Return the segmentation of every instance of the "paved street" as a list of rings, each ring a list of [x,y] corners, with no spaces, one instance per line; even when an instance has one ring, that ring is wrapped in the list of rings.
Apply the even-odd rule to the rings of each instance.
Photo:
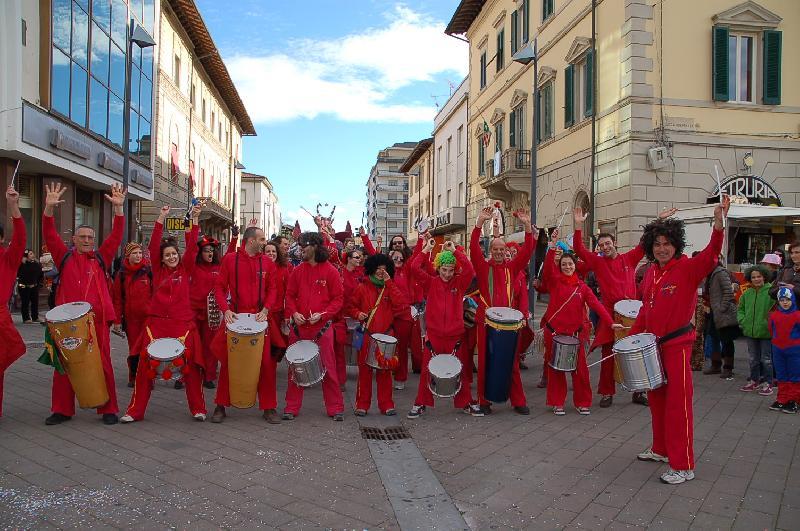
[[[374,408],[359,426],[405,425],[412,435],[411,442],[366,441],[361,436],[357,419],[349,411],[343,424],[325,417],[318,387],[307,392],[303,412],[294,422],[268,426],[254,410],[233,410],[223,425],[191,421],[183,393],[159,384],[143,423],[105,427],[93,412],[81,411],[68,423],[51,427],[43,425],[49,410],[49,370],[35,361],[42,349],[36,344],[6,375],[5,415],[0,422],[0,527],[11,528],[267,528],[397,529],[413,521],[397,510],[398,488],[384,461],[405,452],[420,452],[434,473],[422,477],[405,499],[423,513],[431,503],[455,506],[471,529],[640,528],[687,529],[793,529],[800,514],[799,417],[770,412],[767,407],[773,398],[738,392],[747,365],[744,344],[738,344],[737,379],[729,383],[713,376],[697,377],[695,391],[697,478],[681,486],[662,485],[657,478],[663,466],[635,461],[634,455],[649,445],[648,410],[628,403],[628,394],[617,395],[615,407],[605,410],[595,407],[590,417],[581,417],[572,409],[558,419],[544,407],[544,391],[536,388],[541,362],[533,362],[523,377],[532,410],[530,418],[517,415],[506,406],[498,406],[492,416],[474,419],[452,409],[447,400],[415,422],[404,419],[415,393],[416,376],[404,391],[394,392],[401,418],[378,418]],[[120,405],[126,405],[131,392],[125,385],[124,341],[112,336]],[[40,342],[42,329],[35,325],[21,325],[26,341]],[[431,483],[444,487],[435,500],[411,493],[431,490]],[[355,372],[350,369],[347,394],[352,401]],[[282,402],[286,369],[281,367],[279,393]],[[213,392],[206,390],[207,404],[212,408]]]

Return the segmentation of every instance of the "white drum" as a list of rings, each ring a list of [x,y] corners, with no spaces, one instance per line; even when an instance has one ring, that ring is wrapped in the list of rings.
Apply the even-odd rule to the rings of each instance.
[[[150,366],[155,370],[156,374],[166,380],[178,380],[181,376],[181,370],[185,363],[183,356],[185,349],[184,344],[179,340],[175,338],[160,338],[152,341],[147,347],[147,353],[149,357],[153,362]],[[157,366],[154,362],[158,362]]]
[[[256,314],[250,313],[239,313],[236,320],[232,323],[226,325],[227,329],[232,332],[245,336],[252,335],[256,335],[266,331],[268,324],[267,320],[258,323],[255,318]]]
[[[309,387],[322,381],[326,373],[326,370],[322,363],[318,346],[314,341],[308,340],[300,340],[289,346],[285,355],[293,381],[299,386],[304,387]]]
[[[397,339],[392,336],[384,334],[374,333],[369,336],[369,342],[366,359],[365,363],[374,369],[381,370],[393,370],[392,363],[397,345]]]
[[[432,357],[429,362],[428,367],[429,377],[428,385],[431,392],[438,397],[449,398],[455,396],[459,391],[461,387],[461,379],[462,363],[455,355],[449,354],[440,354]]]

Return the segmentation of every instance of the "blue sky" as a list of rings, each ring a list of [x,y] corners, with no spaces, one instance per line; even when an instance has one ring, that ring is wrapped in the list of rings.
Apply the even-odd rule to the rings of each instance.
[[[248,171],[269,176],[278,195],[285,224],[299,219],[303,228],[313,228],[313,221],[299,209],[302,205],[313,212],[317,202],[337,204],[335,227],[341,230],[349,218],[355,228],[360,224],[365,198],[367,177],[379,150],[396,142],[419,140],[430,136],[437,102],[442,106],[450,94],[450,82],[456,87],[467,73],[468,44],[442,34],[459,0],[437,0],[397,2],[373,0],[308,0],[301,2],[277,0],[197,0],[197,5],[221,53],[259,134],[244,141],[243,161]]]

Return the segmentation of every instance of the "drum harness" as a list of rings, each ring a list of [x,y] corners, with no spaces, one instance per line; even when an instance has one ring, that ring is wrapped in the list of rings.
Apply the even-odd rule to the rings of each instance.
[[[556,330],[552,326],[550,323],[554,316],[558,314],[568,304],[572,297],[576,295],[579,289],[577,286],[574,291],[570,295],[560,307],[551,315],[549,320],[545,323],[545,327],[553,334],[557,334]],[[582,325],[572,334],[566,334],[568,335],[572,335],[573,337],[577,337],[577,335],[582,329]],[[536,333],[542,330],[541,328],[534,333]]]
[[[319,340],[331,326],[333,321],[329,319],[325,324],[315,336],[312,340],[316,344]],[[295,332],[296,336],[300,339],[300,335],[299,330],[294,320],[291,320],[291,325]]]
[[[656,339],[656,345],[661,345],[685,334],[692,330],[695,327],[690,323],[668,333]],[[593,363],[587,366],[591,367],[598,364],[607,359],[612,358],[617,355],[613,351],[612,354],[608,356],[602,358],[596,362]]]
[[[440,354],[434,352],[435,351],[431,343],[427,338],[425,341],[425,346],[429,349],[432,354],[432,358]],[[455,356],[457,351],[459,350],[461,344],[461,340],[457,341],[451,353],[451,355]]]

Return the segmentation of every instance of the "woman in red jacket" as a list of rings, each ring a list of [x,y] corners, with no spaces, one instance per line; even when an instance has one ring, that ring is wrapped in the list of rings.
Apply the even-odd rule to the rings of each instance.
[[[135,347],[143,330],[152,293],[152,271],[148,261],[144,259],[141,244],[134,242],[129,242],[125,248],[125,255],[121,269],[115,277],[112,289],[112,295],[115,313],[115,319],[111,329],[116,333],[125,331],[129,348],[129,353],[127,360],[129,370],[128,381],[128,387],[134,387],[139,359],[139,354]]]
[[[543,319],[546,370],[547,374],[547,405],[553,407],[554,415],[565,415],[564,405],[567,393],[566,372],[553,369],[549,364],[553,358],[553,335],[575,336],[579,338],[577,369],[572,371],[573,393],[573,402],[580,415],[590,415],[592,393],[586,360],[585,343],[582,338],[586,323],[586,304],[597,313],[603,323],[609,327],[605,330],[618,329],[622,325],[614,324],[609,314],[586,284],[580,280],[576,272],[577,260],[572,252],[564,252],[556,262],[552,248],[545,258],[543,281],[550,295],[550,303]]]
[[[333,326],[335,339],[334,345],[336,358],[336,364],[338,380],[343,390],[347,379],[345,349],[347,342],[347,329],[344,312],[357,288],[365,278],[363,263],[364,255],[363,251],[356,249],[352,249],[343,253],[343,259],[345,266],[340,269],[343,287],[343,304],[342,309]]]
[[[273,240],[265,244],[264,254],[274,262],[276,266],[274,272],[276,293],[275,302],[268,315],[268,332],[271,350],[271,356],[278,361],[282,359],[288,347],[288,317],[285,308],[286,291],[289,277],[293,268],[286,253],[282,248],[279,241]]]
[[[190,276],[195,268],[195,261],[198,250],[199,215],[202,208],[198,205],[192,208],[192,229],[186,232],[186,248],[182,259],[179,254],[177,243],[171,238],[162,241],[163,224],[170,210],[169,206],[163,206],[154,227],[149,246],[152,262],[154,291],[149,308],[147,318],[137,346],[140,358],[133,394],[125,415],[119,419],[122,423],[142,420],[154,385],[154,379],[147,350],[149,343],[160,338],[177,338],[185,345],[182,371],[189,409],[195,420],[204,421],[206,417],[206,408],[202,388],[202,347],[190,303]]]
[[[364,342],[359,355],[359,368],[355,415],[365,416],[371,404],[373,369],[366,364],[366,360],[370,342],[367,336],[374,333],[397,335],[392,326],[396,315],[404,310],[409,311],[408,301],[392,279],[394,275],[394,265],[386,255],[378,254],[369,257],[365,263],[365,273],[368,277],[358,286],[344,314],[364,323],[366,329]],[[390,370],[377,370],[376,377],[379,409],[384,415],[391,416],[396,414],[392,394],[392,375]]]
[[[446,242],[443,251],[437,254],[434,263],[436,274],[429,273],[423,267],[435,245],[434,240],[430,239],[425,245],[421,254],[414,259],[412,267],[416,275],[420,280],[427,295],[426,316],[427,334],[416,400],[407,416],[410,420],[419,417],[428,406],[434,407],[433,396],[428,386],[428,365],[433,354],[447,354],[455,352],[462,364],[461,377],[461,388],[454,398],[454,406],[474,416],[483,416],[481,409],[473,400],[471,395],[472,369],[468,358],[472,353],[462,341],[465,330],[463,315],[463,298],[474,277],[474,269],[465,254],[456,248],[453,242]]]

